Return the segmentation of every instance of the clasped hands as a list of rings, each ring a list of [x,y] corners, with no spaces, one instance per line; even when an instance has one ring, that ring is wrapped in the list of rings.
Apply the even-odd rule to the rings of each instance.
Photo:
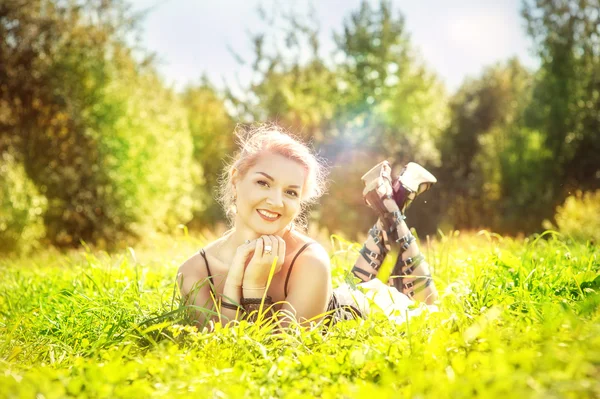
[[[253,240],[247,241],[237,248],[228,276],[228,280],[242,282],[242,286],[244,290],[265,290],[272,264],[277,256],[277,262],[275,268],[274,273],[278,273],[281,269],[284,263],[286,248],[285,242],[281,237],[274,235],[264,235]]]

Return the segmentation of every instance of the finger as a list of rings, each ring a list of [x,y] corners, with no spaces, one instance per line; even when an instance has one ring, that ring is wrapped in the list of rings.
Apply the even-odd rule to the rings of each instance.
[[[276,259],[278,260],[277,261],[275,265],[275,272],[278,272],[281,264],[280,247],[279,237],[275,235],[272,235],[271,237],[273,245],[273,250],[271,260],[271,266],[275,260]]]
[[[263,240],[265,241],[265,245],[263,249],[263,258],[270,258],[273,253],[273,244],[271,241],[271,237],[269,236],[262,236]],[[267,253],[267,252],[270,246],[270,250],[271,254]]]
[[[264,248],[264,241],[263,237],[261,237],[256,240],[255,252],[254,255],[252,259],[262,257]]]
[[[283,265],[285,260],[286,245],[284,240],[280,237],[276,237],[278,238],[278,255],[277,270],[275,271],[279,272]]]
[[[237,248],[234,257],[231,267],[227,275],[234,276],[239,276],[240,278],[243,276],[244,270],[250,260],[255,249],[256,243],[254,239],[248,243],[244,243]]]
[[[256,239],[252,240],[249,240],[249,241],[242,244],[239,248],[244,252],[249,252],[255,249],[256,247]]]
[[[256,240],[253,240],[248,243],[245,243],[239,246],[236,250],[235,256],[239,258],[246,258],[255,250],[256,246]]]
[[[270,235],[269,238],[271,239],[272,251],[272,258],[274,259],[275,256],[278,256],[279,244],[279,242],[276,235]]]
[[[286,247],[285,241],[281,237],[277,236],[278,246],[278,252],[279,262],[282,263],[285,257]]]

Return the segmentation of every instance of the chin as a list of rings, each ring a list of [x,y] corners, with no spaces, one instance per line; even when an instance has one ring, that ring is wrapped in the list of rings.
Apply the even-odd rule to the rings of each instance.
[[[274,227],[268,228],[262,227],[258,227],[254,229],[253,230],[259,235],[277,235],[275,234],[282,230],[282,228],[280,227]]]
[[[273,226],[266,226],[262,224],[254,224],[253,229],[257,234],[262,235],[275,235],[279,232],[283,230],[284,230],[287,225],[288,224],[279,223],[275,224],[271,225]]]

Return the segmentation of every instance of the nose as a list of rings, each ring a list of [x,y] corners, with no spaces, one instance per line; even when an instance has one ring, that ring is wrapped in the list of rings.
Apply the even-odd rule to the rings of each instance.
[[[274,207],[279,208],[283,207],[282,195],[279,193],[272,193],[266,198],[266,203],[270,206]]]

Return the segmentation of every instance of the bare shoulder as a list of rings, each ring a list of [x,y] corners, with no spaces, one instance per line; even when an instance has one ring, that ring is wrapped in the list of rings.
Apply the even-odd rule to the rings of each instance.
[[[200,270],[205,269],[205,262],[202,256],[199,251],[191,256],[179,266],[178,274],[184,273],[187,274],[195,272],[196,270]]]
[[[328,253],[322,245],[316,242],[308,246],[297,258],[292,271],[288,274],[289,280],[289,289],[287,292],[286,298],[297,317],[308,319],[323,312],[327,305],[328,300],[331,296],[332,288],[332,281],[330,267],[330,258]]]
[[[182,285],[180,279],[184,278],[185,280],[193,282],[191,284],[204,279],[209,276],[208,275],[207,259],[209,263],[220,258],[219,249],[225,241],[225,236],[211,242],[195,253],[180,266],[178,270],[178,281],[181,287],[187,286],[184,280]],[[201,254],[202,250],[206,256],[206,260]]]
[[[310,237],[302,233],[298,232],[294,232],[293,235],[294,247],[297,248],[292,250],[292,253],[298,254],[301,249],[308,244],[309,244],[300,254],[296,262],[300,262],[302,258],[310,258],[314,259],[316,258],[329,261],[329,255],[325,248],[321,244]]]
[[[315,241],[309,241],[312,243],[297,257],[295,264],[294,269],[298,268],[300,270],[330,274],[330,258],[328,253],[322,245]]]
[[[177,273],[177,282],[182,293],[186,294],[190,292],[195,283],[208,277],[206,262],[200,252],[196,252],[182,264],[180,266]]]

